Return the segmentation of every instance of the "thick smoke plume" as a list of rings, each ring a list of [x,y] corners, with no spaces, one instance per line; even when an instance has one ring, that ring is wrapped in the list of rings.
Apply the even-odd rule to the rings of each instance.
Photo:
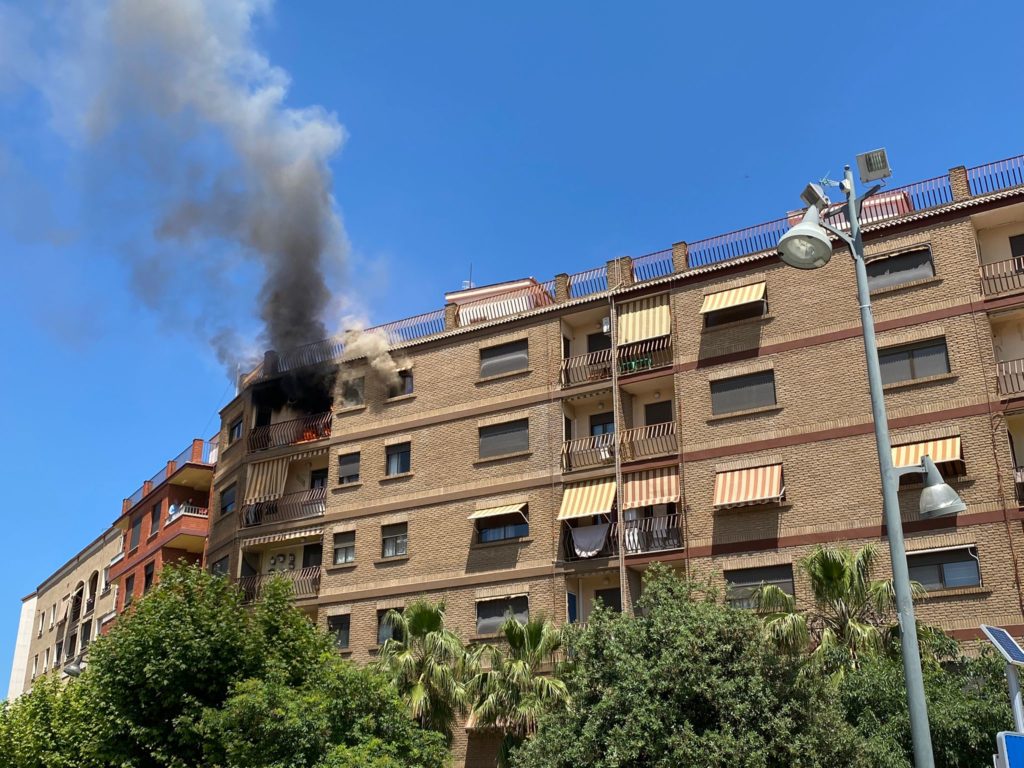
[[[347,330],[341,335],[344,346],[344,360],[351,360],[365,358],[370,372],[388,387],[396,386],[400,380],[399,373],[408,362],[399,355],[393,355],[389,348],[389,342],[383,334],[358,330]],[[349,367],[343,367],[341,371],[343,378],[350,375]]]
[[[253,39],[253,22],[270,7],[260,0],[112,0],[76,6],[63,28],[73,31],[49,57],[35,84],[51,99],[57,124],[88,148],[106,145],[103,182],[130,178],[157,192],[151,249],[133,247],[128,254],[135,286],[149,306],[179,315],[188,290],[194,320],[231,369],[249,352],[243,339],[252,337],[224,318],[215,303],[239,300],[210,289],[195,307],[200,281],[215,283],[255,263],[262,279],[256,311],[264,326],[258,342],[283,352],[328,336],[324,318],[332,297],[324,274],[340,274],[345,248],[343,228],[332,195],[331,160],[342,144],[345,132],[335,116],[318,107],[297,109],[285,105],[290,77],[259,53]]]

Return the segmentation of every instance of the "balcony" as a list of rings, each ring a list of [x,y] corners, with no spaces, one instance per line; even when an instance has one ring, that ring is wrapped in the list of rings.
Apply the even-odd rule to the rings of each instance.
[[[253,452],[325,439],[331,436],[332,415],[330,411],[297,419],[254,428],[249,434],[248,443],[248,451]]]
[[[1024,259],[1018,258],[1013,258],[982,265],[980,267],[981,287],[983,295],[989,297],[1016,292],[1024,290]]]
[[[618,358],[619,374],[623,376],[640,373],[672,365],[672,357],[671,340],[669,336],[663,336],[658,338],[642,341],[622,346],[618,352]]]
[[[652,457],[677,454],[678,450],[675,422],[664,422],[626,430],[619,435],[619,441],[622,461],[633,461]]]
[[[181,517],[205,519],[209,517],[209,512],[208,508],[194,505],[183,504],[181,505],[172,505],[168,516],[167,525]]]
[[[679,549],[683,547],[682,514],[673,514],[625,521],[624,542],[627,556]],[[608,525],[608,532],[603,546],[592,558],[615,557],[618,553],[619,522],[613,522]],[[578,561],[591,558],[580,557],[574,547],[571,529],[567,529],[563,539],[563,553],[566,561]]]
[[[275,578],[284,578],[291,582],[294,597],[298,599],[316,597],[319,592],[322,569],[318,566],[289,571],[281,571],[273,574],[243,577],[239,581],[239,586],[243,593],[245,602],[253,602],[259,598],[265,585]]]
[[[1006,397],[1011,397],[1024,394],[1024,358],[1014,360],[997,362],[997,382],[1000,395]]]
[[[592,382],[597,382],[610,379],[612,374],[611,364],[611,349],[605,349],[583,355],[563,359],[561,366],[560,379],[560,386],[564,388]]]
[[[614,432],[564,441],[562,450],[561,463],[563,472],[607,465],[614,462],[616,444]]]
[[[283,495],[278,499],[244,505],[239,512],[242,527],[251,527],[261,525],[319,517],[324,515],[326,503],[326,488],[321,487]]]

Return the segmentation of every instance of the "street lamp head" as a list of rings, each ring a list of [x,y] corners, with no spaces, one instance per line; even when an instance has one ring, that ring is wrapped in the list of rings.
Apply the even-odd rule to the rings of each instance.
[[[933,461],[927,455],[921,460],[926,471],[923,490],[919,502],[919,510],[921,517],[925,518],[951,516],[966,510],[966,504],[958,494],[945,482]]]
[[[782,260],[790,266],[802,269],[813,269],[821,267],[828,263],[832,254],[832,244],[828,235],[819,222],[819,212],[817,206],[811,205],[806,212],[801,222],[787,231],[779,241],[778,248]]]
[[[82,674],[82,669],[81,665],[77,662],[73,661],[64,667],[64,671],[68,676],[73,677],[78,677]]]

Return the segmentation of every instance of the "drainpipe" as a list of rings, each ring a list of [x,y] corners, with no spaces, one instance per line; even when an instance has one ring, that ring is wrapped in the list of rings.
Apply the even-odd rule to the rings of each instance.
[[[618,518],[616,528],[621,607],[624,613],[632,615],[632,605],[625,562],[625,539],[624,512],[621,501],[622,475],[620,443],[619,444],[620,432],[618,422],[621,404],[619,388],[619,378],[617,324],[617,315],[614,295],[610,292],[609,297],[611,338],[612,342],[612,366],[613,414],[615,425],[613,440],[613,451],[615,471],[615,506]]]

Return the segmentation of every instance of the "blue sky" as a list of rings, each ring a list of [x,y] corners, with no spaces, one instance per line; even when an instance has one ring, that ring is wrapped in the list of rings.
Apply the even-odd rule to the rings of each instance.
[[[344,125],[348,139],[332,162],[333,190],[351,247],[347,290],[358,295],[370,322],[384,322],[435,308],[472,272],[476,283],[583,270],[618,255],[638,255],[780,216],[796,206],[805,181],[838,172],[859,151],[886,145],[899,184],[1024,152],[1022,69],[1013,31],[1024,27],[1024,6],[1018,3],[859,3],[857,24],[842,5],[785,6],[763,3],[363,3],[282,3],[257,23],[256,44],[271,62],[291,74],[290,106],[322,105]],[[5,310],[0,315],[1,466],[8,545],[0,580],[0,692],[5,692],[21,597],[112,522],[129,494],[194,437],[211,434],[231,386],[205,341],[190,331],[198,319],[154,314],[133,291],[123,252],[149,239],[144,205],[156,195],[133,169],[62,135],[46,100],[10,72],[46,45],[46,28],[29,37],[11,36],[0,33],[0,253]],[[249,329],[258,273],[241,268],[218,299]],[[163,259],[189,258],[197,285],[205,280],[202,243],[190,254],[165,252]]]

